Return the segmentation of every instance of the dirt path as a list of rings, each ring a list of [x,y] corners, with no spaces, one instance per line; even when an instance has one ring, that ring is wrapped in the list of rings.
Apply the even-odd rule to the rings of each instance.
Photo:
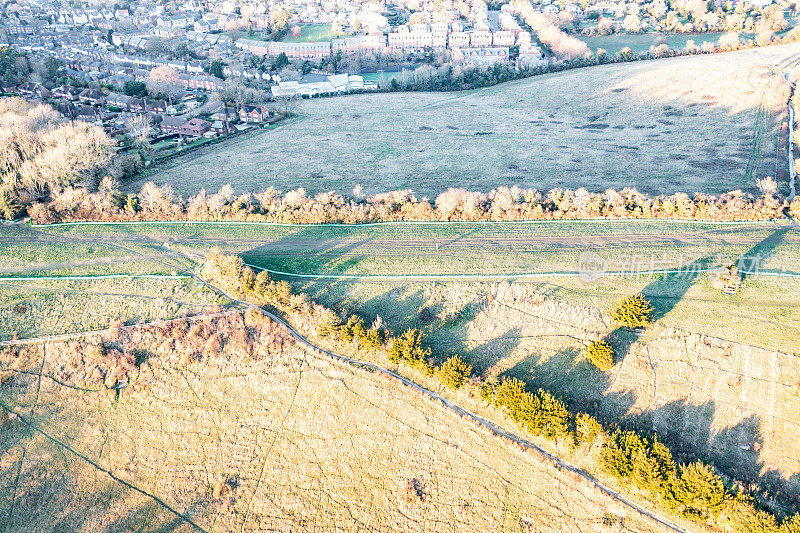
[[[576,466],[556,456],[539,446],[517,435],[492,421],[462,407],[437,393],[426,388],[399,374],[372,362],[350,358],[330,351],[314,344],[292,327],[287,321],[273,313],[230,295],[222,289],[195,275],[197,279],[226,298],[245,306],[259,309],[277,323],[284,327],[291,336],[309,353],[361,371],[376,372],[405,387],[425,397],[440,407],[449,411],[459,418],[489,431],[495,435],[534,453],[538,458],[559,470],[563,469],[575,474],[588,483],[632,510],[675,532],[686,533],[688,530],[666,518],[651,511],[597,480]]]

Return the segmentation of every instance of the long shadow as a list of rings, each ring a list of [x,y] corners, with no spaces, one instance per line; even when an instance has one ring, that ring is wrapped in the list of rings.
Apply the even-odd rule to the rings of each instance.
[[[541,354],[531,354],[501,375],[518,378],[526,382],[531,388],[549,391],[564,400],[571,409],[585,412],[597,417],[608,425],[614,424],[636,403],[636,394],[632,391],[608,392],[612,383],[610,375],[598,371],[586,359],[579,348],[566,348],[545,359]]]
[[[680,268],[680,272],[657,275],[641,292],[653,307],[652,321],[660,320],[668,314],[683,298],[693,284],[710,268],[715,266],[716,255],[708,255],[692,262]],[[627,328],[618,327],[609,334],[608,340],[613,346],[620,359],[624,358],[629,351],[630,347],[639,338],[636,333]]]
[[[796,227],[792,226],[786,226],[777,230],[742,254],[737,262],[737,266],[743,280],[757,274],[761,264],[774,254],[775,250],[782,242],[786,234]]]
[[[774,470],[763,471],[765,462],[760,455],[764,445],[764,439],[761,429],[761,418],[756,414],[750,414],[732,425],[721,429],[712,428],[718,408],[711,400],[696,405],[685,400],[676,400],[649,411],[629,416],[624,420],[623,427],[656,436],[668,445],[678,463],[688,463],[699,459],[713,465],[732,479],[741,482],[745,487],[755,485],[770,492],[772,496],[771,504],[775,505],[783,512],[795,512],[800,510],[800,499],[796,496],[800,490],[800,474],[785,475]]]
[[[473,366],[473,374],[478,376],[487,377],[492,368],[521,345],[522,340],[520,328],[513,328],[502,333],[494,338],[482,341],[473,348],[468,350],[462,348],[462,356]]]
[[[696,406],[683,398],[645,412],[631,413],[637,399],[635,390],[612,390],[612,375],[600,372],[588,363],[578,347],[561,350],[548,358],[534,350],[498,375],[521,378],[532,387],[550,391],[564,400],[571,408],[595,415],[610,428],[618,426],[635,428],[647,434],[657,434],[673,448],[677,460],[684,462],[700,459],[710,462],[729,475],[746,482],[760,483],[787,502],[792,494],[800,494],[800,475],[786,476],[774,471],[762,473],[764,462],[759,451],[763,445],[758,415],[752,415],[723,430],[712,428],[717,407],[710,401]],[[524,338],[520,329],[505,330],[475,345],[469,342],[466,327],[443,327],[440,320],[426,321],[420,312],[429,302],[420,284],[391,283],[365,300],[342,301],[342,294],[348,294],[354,283],[337,280],[310,280],[296,283],[314,298],[332,307],[358,313],[368,321],[380,314],[390,327],[419,327],[428,334],[438,353],[457,352],[472,364],[474,374],[484,376],[522,345]],[[668,315],[707,270],[716,266],[717,256],[709,254],[685,266],[680,273],[663,275],[651,281],[641,292],[654,306],[656,320]],[[333,272],[342,267],[342,254],[354,254],[357,266],[359,260],[358,247],[370,242],[368,238],[334,248],[304,250],[297,262],[311,264],[319,272]],[[791,227],[777,230],[750,248],[742,257],[757,255],[763,260],[773,254]],[[612,333],[611,339],[620,358],[624,358],[637,336],[635,332],[620,328]],[[281,248],[279,242],[249,250],[264,265],[281,265],[281,259],[270,255]],[[324,239],[315,228],[307,228],[288,237],[293,240],[292,249],[297,249],[297,239],[316,243]],[[402,296],[393,293],[401,288]],[[429,309],[434,316],[438,309]]]
[[[344,259],[342,258],[369,244],[374,238],[370,237],[335,246],[327,246],[333,239],[320,234],[337,230],[312,227],[303,227],[279,239],[240,253],[243,260],[248,263],[269,269],[296,273],[332,274],[344,272],[353,267],[357,267],[362,258],[357,255]]]

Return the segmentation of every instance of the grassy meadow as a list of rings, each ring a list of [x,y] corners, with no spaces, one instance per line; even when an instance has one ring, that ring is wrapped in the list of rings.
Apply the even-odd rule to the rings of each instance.
[[[61,381],[16,373],[0,391],[0,401],[25,417],[40,433],[14,419],[0,433],[0,480],[5,489],[0,496],[0,522],[14,531],[193,531],[178,512],[205,531],[262,530],[332,530],[350,526],[373,530],[413,530],[424,524],[427,531],[607,531],[609,526],[638,531],[659,531],[658,527],[603,494],[577,483],[569,473],[543,465],[540,460],[499,439],[479,431],[408,390],[373,375],[311,359],[296,347],[261,351],[255,360],[209,356],[210,361],[176,365],[147,342],[132,347],[147,350],[148,358],[126,388],[113,396],[103,389],[71,387],[82,361],[56,342],[28,357],[29,366],[47,376],[58,373]],[[89,460],[128,483],[124,485],[97,469]]]
[[[486,191],[503,184],[541,189],[585,187],[594,191],[632,186],[646,193],[703,192],[718,193],[741,188],[754,193],[757,177],[776,176],[785,188],[785,158],[779,147],[779,132],[785,109],[778,75],[769,69],[800,51],[800,45],[786,45],[729,53],[599,66],[540,76],[477,90],[449,93],[410,93],[370,94],[301,101],[296,119],[276,129],[202,149],[167,162],[156,172],[126,185],[129,190],[138,189],[146,180],[171,184],[177,193],[190,196],[202,188],[212,192],[229,183],[238,191],[258,191],[273,186],[281,191],[302,187],[313,193],[331,190],[349,192],[355,184],[362,183],[366,194],[406,188],[432,198],[449,187]]]
[[[680,34],[660,35],[651,33],[629,34],[600,35],[596,36],[580,36],[581,40],[585,41],[592,51],[602,48],[608,53],[614,55],[620,52],[623,48],[628,47],[635,53],[647,51],[653,44],[657,40],[663,39],[670,48],[676,50],[683,50],[689,40],[694,41],[697,46],[701,46],[704,41],[716,44],[723,32],[709,32],[700,34]]]
[[[789,354],[796,352],[800,335],[800,278],[751,276],[735,296],[724,296],[707,274],[688,270],[685,275],[601,277],[592,281],[558,276],[514,280],[513,274],[577,270],[579,253],[590,248],[616,270],[626,257],[655,258],[658,267],[719,265],[721,256],[755,255],[761,258],[761,268],[798,275],[800,231],[787,224],[717,224],[639,221],[606,222],[562,221],[509,224],[390,225],[337,227],[157,223],[0,228],[0,249],[28,245],[30,266],[10,263],[0,282],[0,340],[105,328],[119,321],[129,324],[223,309],[232,305],[189,279],[17,280],[65,273],[114,271],[197,272],[207,253],[215,248],[240,254],[250,263],[295,273],[383,275],[443,274],[444,279],[408,280],[289,279],[294,289],[344,314],[358,313],[369,323],[378,318],[395,334],[411,327],[420,328],[437,357],[460,353],[478,377],[514,376],[552,391],[577,407],[611,420],[635,419],[634,407],[654,416],[667,416],[666,409],[636,403],[636,395],[649,391],[650,366],[626,354],[610,373],[600,372],[586,361],[581,347],[586,333],[604,335],[613,328],[608,315],[621,297],[642,291],[655,307],[656,326],[642,337],[618,331],[610,335],[620,355],[636,340],[656,345],[670,327]],[[85,452],[97,453],[98,434],[104,438],[103,464],[182,509],[195,509],[199,521],[217,515],[214,528],[226,530],[245,520],[278,529],[301,523],[327,526],[351,511],[370,524],[400,527],[410,511],[426,518],[429,507],[404,508],[402,492],[410,478],[431,489],[427,502],[460,501],[466,492],[481,494],[467,515],[457,510],[443,518],[448,524],[482,517],[489,529],[513,529],[533,515],[546,517],[556,530],[593,530],[607,519],[632,524],[632,516],[564,492],[563,505],[581,511],[570,514],[541,497],[542,486],[561,482],[537,470],[511,469],[522,478],[490,477],[485,473],[522,460],[480,437],[455,436],[458,427],[393,387],[334,369],[294,368],[283,352],[281,361],[255,367],[206,365],[174,370],[152,358],[152,375],[108,406],[70,389],[70,399],[36,409],[38,424]],[[142,510],[113,520],[120,530],[136,526],[138,520],[171,520],[159,506],[97,478],[80,461],[68,463],[66,478],[53,479],[53,466],[43,459],[29,490],[43,495],[64,481],[80,486],[74,500],[91,509],[108,501]],[[3,436],[11,467],[0,472],[10,480],[21,464],[12,453],[21,444],[34,458],[58,455],[51,442],[10,434]],[[656,365],[671,385],[659,385],[658,391],[677,398],[707,398],[703,383],[687,386],[669,377],[680,364],[662,356]],[[209,494],[215,479],[236,473],[242,490],[220,510]],[[467,273],[511,275],[508,281],[452,280],[446,275]],[[470,457],[458,453],[440,460],[442,438],[451,443],[457,438]],[[230,427],[258,427],[272,435],[268,440],[230,431]],[[344,478],[329,473],[334,448],[346,465]],[[392,449],[373,443],[380,427],[391,427]],[[372,495],[364,501],[355,493],[354,478],[366,479]],[[772,442],[786,443],[770,433],[763,465],[776,465]],[[740,394],[715,388],[714,398],[733,406]],[[718,423],[711,408],[691,418],[701,424]],[[466,472],[457,484],[447,484],[443,472]],[[748,455],[741,463],[753,477],[758,463]],[[25,388],[14,387],[17,405],[27,405]],[[524,297],[512,303],[498,295],[511,289]],[[82,420],[67,432],[62,420]],[[131,466],[130,443],[137,451],[136,468]],[[471,458],[481,465],[476,471],[462,462]],[[17,501],[23,514],[33,497]],[[338,507],[342,501],[358,501],[357,508]],[[189,465],[189,475],[177,473],[178,464]],[[121,255],[125,259],[109,264],[97,263]],[[321,413],[347,413],[348,425],[339,417]],[[51,514],[72,508],[52,504]],[[384,424],[387,411],[399,426]],[[253,408],[244,412],[233,407],[245,403]],[[708,374],[723,382],[727,373]],[[332,434],[330,443],[313,436]],[[258,488],[261,468],[266,484]],[[63,523],[77,523],[73,513]]]
[[[660,324],[790,353],[796,350],[800,309],[795,290],[800,284],[799,278],[751,276],[740,293],[727,297],[713,286],[710,275],[701,270],[715,268],[742,255],[755,259],[758,269],[800,275],[800,231],[784,223],[719,225],[698,223],[640,221],[601,222],[575,221],[540,222],[513,224],[392,225],[332,227],[225,224],[66,225],[46,228],[16,228],[0,234],[19,246],[23,242],[37,243],[31,262],[43,271],[21,266],[3,275],[17,277],[90,273],[177,273],[198,268],[212,247],[241,255],[249,265],[292,274],[367,276],[365,280],[285,278],[328,306],[364,313],[371,321],[379,313],[392,328],[420,327],[438,335],[438,322],[426,322],[421,310],[437,307],[424,296],[426,288],[452,281],[471,284],[481,279],[447,279],[467,275],[498,277],[484,282],[525,281],[547,296],[609,312],[620,297],[643,290],[657,307]],[[606,260],[608,272],[626,272],[625,276],[606,276],[587,282],[578,277],[546,277],[547,273],[578,272],[581,253],[589,250]],[[124,251],[125,260],[108,264],[82,264],[90,247],[96,262]],[[683,269],[679,275],[636,276],[640,270]],[[449,339],[446,329],[440,332],[444,348]],[[523,274],[537,274],[545,277],[525,278]],[[78,266],[65,268],[74,260]]]

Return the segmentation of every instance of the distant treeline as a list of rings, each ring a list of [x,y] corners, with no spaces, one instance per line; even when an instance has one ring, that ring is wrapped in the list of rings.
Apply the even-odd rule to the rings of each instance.
[[[311,195],[301,188],[282,193],[273,188],[257,193],[236,194],[229,184],[211,195],[204,190],[187,199],[176,196],[169,185],[157,186],[150,181],[137,193],[125,193],[119,190],[119,180],[141,169],[142,159],[139,153],[114,154],[112,142],[100,127],[62,120],[49,106],[29,104],[21,99],[9,98],[0,102],[0,159],[0,219],[16,219],[28,215],[38,223],[85,220],[116,221],[152,220],[247,221],[294,223],[360,223],[390,221],[496,221],[607,218],[686,219],[708,221],[745,221],[770,220],[784,217],[787,211],[800,215],[800,197],[791,203],[779,193],[773,178],[758,180],[759,195],[737,191],[716,195],[679,193],[671,195],[650,196],[631,188],[591,192],[586,189],[540,191],[515,187],[498,187],[486,193],[450,188],[432,200],[416,197],[410,189],[365,196],[358,185],[350,197],[331,191]]]

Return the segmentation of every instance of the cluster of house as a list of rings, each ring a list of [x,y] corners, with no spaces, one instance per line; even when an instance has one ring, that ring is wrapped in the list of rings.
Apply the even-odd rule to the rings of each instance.
[[[230,107],[219,101],[212,101],[202,104],[195,94],[189,92],[180,99],[180,106],[191,111],[188,115],[176,116],[179,103],[156,99],[135,97],[113,92],[108,93],[92,88],[80,88],[68,85],[63,85],[49,90],[39,83],[29,82],[14,86],[0,81],[0,94],[22,96],[34,101],[44,101],[68,119],[83,121],[102,126],[109,135],[116,137],[129,133],[128,123],[133,116],[145,116],[152,127],[153,137],[177,134],[193,138],[224,135],[252,124],[266,123],[276,116],[264,105],[244,105],[238,108]]]
[[[28,0],[0,13],[0,46],[8,44],[44,62],[47,57],[54,56],[64,62],[64,75],[91,85],[105,83],[120,87],[130,80],[147,81],[152,69],[166,64],[177,72],[175,83],[188,91],[220,91],[224,81],[205,72],[213,59],[221,59],[225,78],[254,79],[272,85],[281,81],[276,74],[254,66],[248,59],[250,55],[276,57],[284,53],[289,59],[318,61],[338,53],[390,52],[395,55],[447,49],[452,57],[468,64],[485,65],[509,60],[511,47],[519,47],[519,58],[540,61],[544,56],[504,5],[503,12],[489,11],[483,1],[472,0],[467,11],[455,0],[337,0],[332,4],[325,0],[184,0],[168,4],[161,0],[142,0],[126,4],[91,3],[80,7],[57,0]],[[314,42],[280,42],[237,37],[245,27],[255,36],[279,16],[287,18],[292,32],[305,23],[330,24],[332,34],[339,31],[353,35]],[[342,85],[348,90],[372,89],[374,84],[350,76],[345,82],[338,78],[317,80],[307,83],[283,82],[271,90],[275,94],[311,95],[342,92]],[[188,50],[187,61],[174,60],[152,51],[154,39],[171,49],[180,46]],[[408,19],[406,24],[395,25],[398,19]]]
[[[234,43],[237,47],[259,56],[276,56],[284,54],[291,59],[306,60],[318,60],[339,52],[355,54],[388,50],[396,50],[407,53],[439,49],[487,49],[495,47],[504,47],[506,52],[496,51],[489,54],[508,57],[508,47],[518,46],[528,54],[541,55],[541,50],[532,43],[530,34],[522,29],[510,14],[504,12],[499,19],[504,28],[493,32],[487,24],[478,24],[473,30],[465,31],[462,23],[452,23],[440,22],[429,24],[398,25],[388,34],[376,33],[316,42],[278,42],[247,39],[239,39]]]

